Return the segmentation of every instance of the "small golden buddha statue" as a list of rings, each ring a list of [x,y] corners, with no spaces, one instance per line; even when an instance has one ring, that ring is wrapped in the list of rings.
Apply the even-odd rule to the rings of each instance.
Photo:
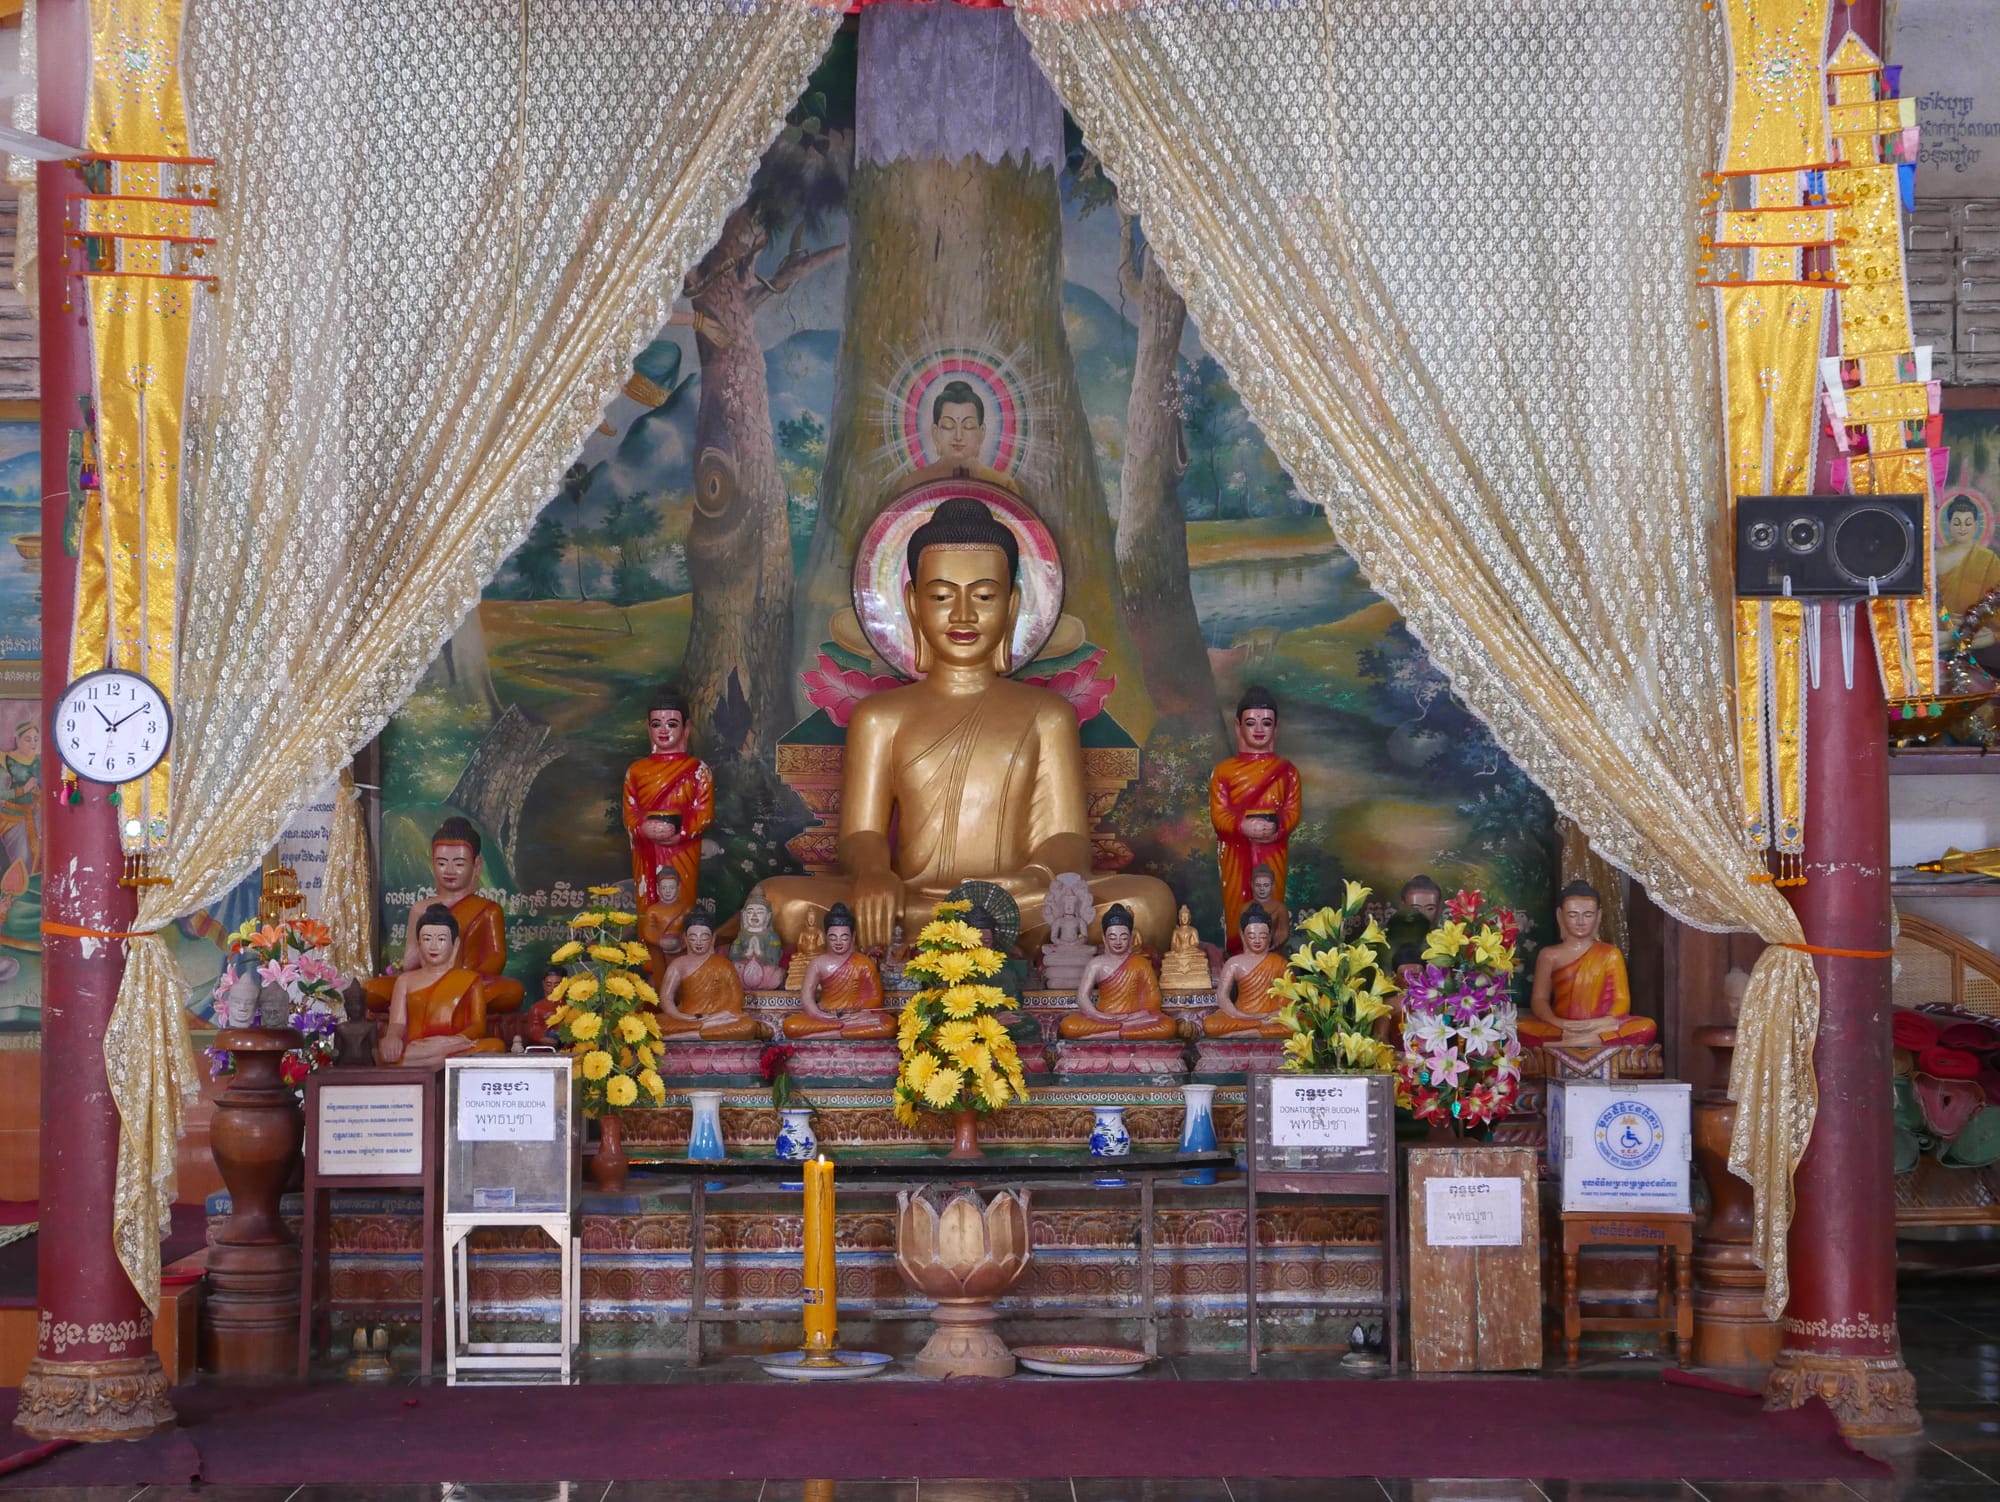
[[[1273,922],[1260,906],[1254,903],[1243,911],[1239,932],[1242,950],[1225,961],[1213,993],[1217,1009],[1203,1019],[1203,1032],[1210,1037],[1229,1037],[1249,1034],[1267,1038],[1286,1038],[1292,1031],[1276,1017],[1284,1001],[1270,990],[1272,983],[1288,969],[1285,957],[1272,948]]]
[[[715,919],[704,903],[695,905],[682,924],[683,952],[669,963],[659,987],[658,1019],[662,1036],[705,1041],[748,1041],[763,1036],[759,1023],[744,1012],[744,989],[736,968],[725,955],[715,949]]]
[[[1076,993],[1077,1010],[1062,1018],[1058,1031],[1063,1039],[1114,1037],[1124,1041],[1165,1041],[1178,1037],[1178,1023],[1164,1014],[1160,984],[1151,964],[1137,951],[1132,916],[1122,905],[1114,905],[1101,919],[1104,952],[1092,958],[1086,966]]]
[[[1532,1015],[1520,1018],[1517,1031],[1524,1045],[1581,1048],[1646,1044],[1655,1041],[1659,1029],[1652,1019],[1630,1015],[1631,1000],[1625,962],[1618,948],[1598,938],[1601,909],[1600,895],[1588,882],[1576,881],[1562,889],[1556,915],[1563,939],[1537,954],[1530,1004]]]
[[[1168,951],[1163,960],[1160,973],[1161,984],[1164,990],[1206,991],[1213,985],[1208,957],[1191,922],[1190,908],[1183,904],[1178,910],[1178,922]]]
[[[808,909],[804,928],[799,932],[796,947],[784,977],[784,989],[791,991],[801,991],[810,964],[826,952],[826,941],[820,911]]]
[[[835,1036],[850,1039],[884,1039],[896,1037],[897,1022],[884,1008],[884,991],[876,962],[855,947],[855,919],[844,904],[836,904],[828,913],[825,926],[826,951],[809,962],[800,987],[801,1010],[787,1017],[782,1028],[787,1038],[800,1039]]]
[[[448,906],[434,902],[416,916],[417,963],[394,978],[388,1021],[376,1049],[382,1063],[434,1070],[452,1055],[503,1051],[501,1041],[487,1037],[486,977],[462,964],[462,940],[457,922]]]
[[[987,881],[1002,887],[1019,905],[1024,945],[1039,942],[1044,895],[1058,871],[1090,871],[1092,851],[1076,713],[1059,694],[1010,679],[1009,643],[1020,606],[1018,539],[980,500],[949,497],[909,539],[904,607],[917,638],[918,682],[872,694],[856,705],[846,733],[840,810],[839,877],[775,877],[764,883],[783,935],[803,933],[810,914],[844,901],[856,914],[860,947],[879,950],[897,921],[916,933],[960,881]],[[1123,902],[1149,942],[1165,944],[1175,903],[1165,884],[1144,875],[1106,874],[1087,878],[1094,903]]]
[[[477,894],[482,842],[470,821],[459,815],[445,819],[431,839],[431,865],[436,888],[435,896],[412,905],[401,964],[405,970],[422,964],[417,940],[419,921],[432,904],[449,908],[459,936],[462,963],[485,978],[485,1008],[492,1013],[512,1012],[520,1006],[525,995],[521,983],[504,976],[508,955],[504,912],[498,904]],[[389,1006],[397,977],[385,976],[367,981],[366,991],[371,1009],[382,1010]]]

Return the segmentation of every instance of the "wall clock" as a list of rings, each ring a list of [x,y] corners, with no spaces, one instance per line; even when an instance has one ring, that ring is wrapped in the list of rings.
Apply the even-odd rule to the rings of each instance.
[[[164,693],[144,675],[117,669],[105,669],[83,675],[70,684],[57,703],[52,722],[52,742],[63,763],[78,776],[113,784],[141,779],[165,757],[172,734],[172,716]]]

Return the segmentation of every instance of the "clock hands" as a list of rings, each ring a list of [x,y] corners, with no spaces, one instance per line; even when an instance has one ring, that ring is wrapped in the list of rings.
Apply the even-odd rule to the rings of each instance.
[[[115,729],[116,726],[109,718],[100,707],[93,705],[93,709],[110,729]]]
[[[108,727],[114,730],[132,718],[145,711],[146,706],[142,706],[113,722],[107,721]]]

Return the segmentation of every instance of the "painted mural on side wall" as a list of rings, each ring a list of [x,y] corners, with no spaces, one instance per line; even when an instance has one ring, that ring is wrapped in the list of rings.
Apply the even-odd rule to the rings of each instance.
[[[735,211],[533,529],[383,737],[382,932],[400,936],[413,900],[429,890],[429,837],[448,816],[469,818],[482,837],[480,886],[507,909],[511,974],[531,983],[591,884],[632,876],[619,798],[626,765],[646,751],[645,708],[658,684],[677,684],[694,709],[694,749],[715,771],[716,813],[703,841],[700,887],[727,917],[763,877],[829,868],[840,748],[854,703],[900,680],[895,648],[857,606],[855,557],[878,560],[863,580],[894,594],[895,500],[940,475],[964,475],[1040,518],[1062,569],[1062,594],[1037,657],[1018,673],[1069,698],[1081,721],[1099,866],[1160,876],[1190,905],[1204,936],[1220,940],[1221,902],[1206,786],[1244,689],[1263,684],[1280,704],[1279,749],[1302,770],[1304,814],[1292,841],[1287,898],[1294,911],[1333,899],[1348,876],[1394,892],[1412,874],[1486,888],[1546,936],[1554,854],[1549,805],[1463,707],[1272,456],[1093,157],[1070,130],[1060,172],[1022,159],[855,161],[855,43],[841,36]]]

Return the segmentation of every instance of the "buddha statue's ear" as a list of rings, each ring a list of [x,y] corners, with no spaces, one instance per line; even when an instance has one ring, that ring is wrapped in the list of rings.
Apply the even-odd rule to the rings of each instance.
[[[1005,625],[993,657],[992,664],[997,674],[1004,677],[1012,673],[1011,644],[1015,631],[1021,603],[1021,594],[1018,584],[1010,592]]]
[[[931,649],[923,631],[918,625],[916,585],[913,577],[904,587],[903,595],[904,615],[914,638],[914,669],[919,676],[927,675],[933,666]]]

